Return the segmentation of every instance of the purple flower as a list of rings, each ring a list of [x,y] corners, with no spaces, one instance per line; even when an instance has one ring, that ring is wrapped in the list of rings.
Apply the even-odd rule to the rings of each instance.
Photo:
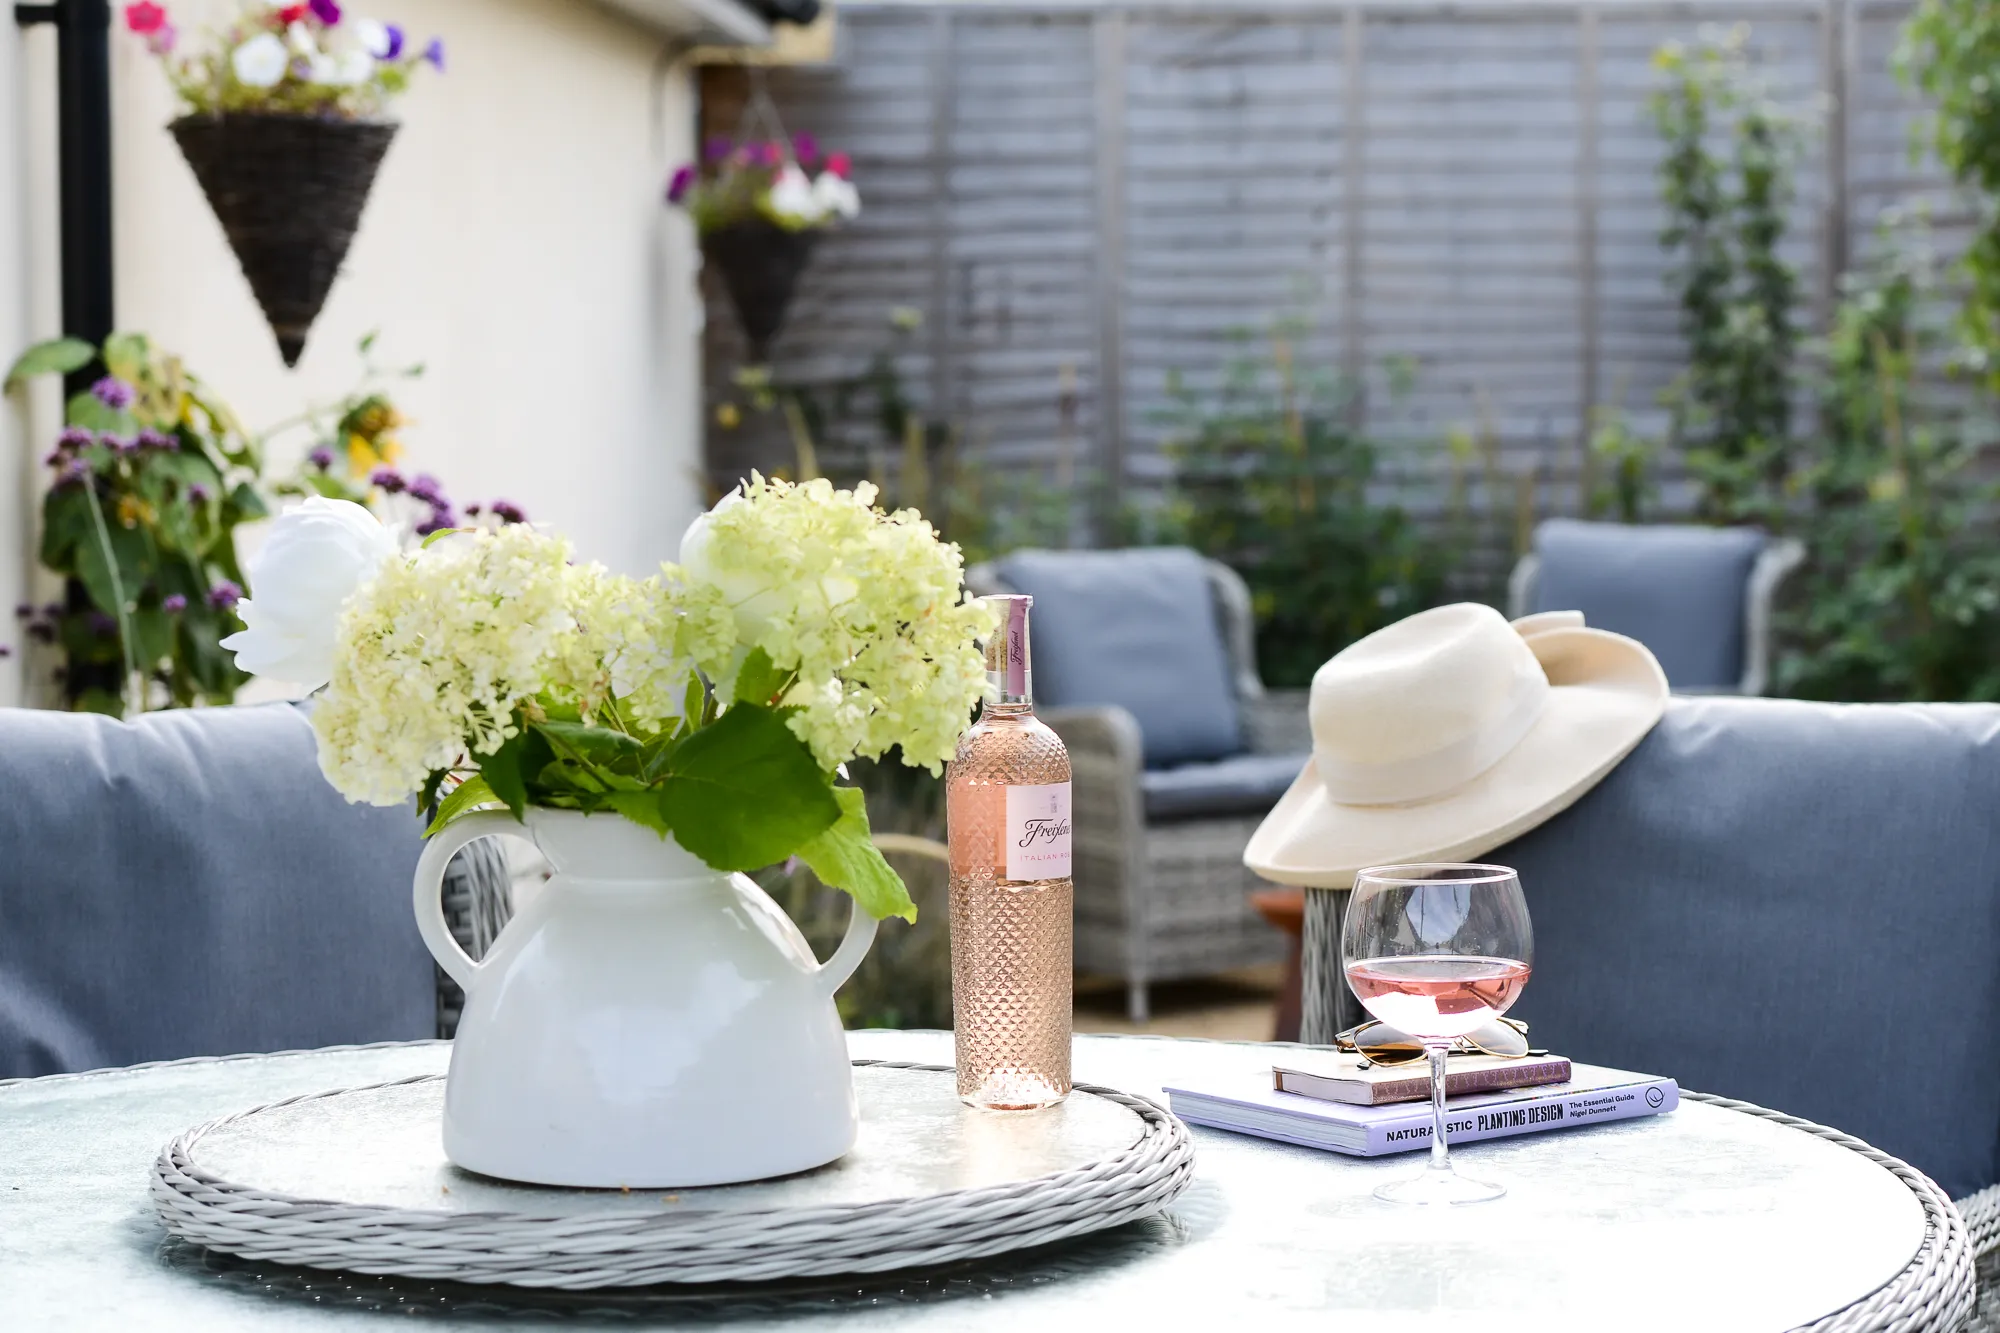
[[[406,31],[398,25],[392,23],[384,25],[387,38],[387,49],[381,58],[392,61],[398,59],[402,54],[406,45]]]
[[[448,505],[439,505],[433,507],[430,517],[423,523],[418,525],[415,530],[416,535],[426,537],[438,532],[449,530],[459,526],[457,516]]]
[[[470,517],[477,518],[482,512],[482,506],[476,503],[466,507],[466,514]]]
[[[6,645],[0,645],[0,660],[4,660],[8,658],[12,655],[12,648]]]
[[[35,608],[30,604],[23,603],[16,605],[14,612],[16,619],[27,620],[34,616]]]
[[[329,447],[322,445],[314,448],[307,456],[308,462],[317,469],[323,472],[330,469],[334,460],[333,452]]]
[[[751,150],[751,159],[754,165],[766,167],[775,167],[782,161],[782,153],[779,145],[773,142],[768,142],[754,145]]]
[[[68,456],[62,449],[57,449],[46,456],[43,461],[45,466],[57,467],[66,461]]]
[[[149,428],[141,431],[137,439],[139,449],[165,451],[179,451],[179,440],[175,437]]]
[[[42,607],[42,613],[45,618],[53,620],[59,617],[64,612],[61,604],[52,602]]]
[[[209,589],[206,600],[213,607],[220,610],[232,610],[243,597],[243,590],[232,581],[225,579]]]
[[[95,433],[87,429],[72,426],[65,429],[59,434],[56,443],[58,449],[73,450],[84,448],[96,443],[98,438]]]
[[[45,644],[54,644],[57,639],[57,632],[54,626],[48,623],[37,623],[28,627],[26,632],[32,640]]]
[[[111,615],[100,610],[93,609],[87,614],[86,623],[88,631],[95,637],[113,637],[117,634],[118,626],[117,620]]]
[[[697,175],[695,167],[690,164],[679,167],[671,176],[666,198],[670,204],[679,204],[692,187]]]
[[[519,506],[504,500],[495,500],[491,506],[491,512],[505,524],[525,523],[527,519],[525,513]]]
[[[311,13],[327,26],[337,25],[342,17],[342,12],[336,0],[308,0],[308,7]]]
[[[170,614],[178,614],[184,612],[187,606],[187,599],[184,595],[176,593],[167,595],[162,601],[162,609]]]
[[[433,38],[424,51],[421,58],[435,67],[438,71],[443,72],[446,67],[445,47],[442,38]]]
[[[91,467],[82,459],[72,459],[64,464],[55,481],[55,486],[61,488],[83,483],[91,474]]]
[[[207,503],[211,497],[211,493],[207,487],[199,483],[188,486],[186,497],[189,503],[198,505]]]
[[[129,407],[134,397],[134,391],[131,385],[114,376],[107,376],[97,381],[92,387],[91,392],[104,405],[114,410],[121,411]]]
[[[711,163],[719,163],[728,158],[734,146],[731,140],[725,136],[712,136],[706,140],[704,148],[704,159]]]
[[[101,442],[115,454],[122,455],[128,455],[138,452],[141,446],[137,439],[130,439],[107,433],[101,437]]]
[[[441,482],[431,474],[420,474],[408,483],[407,492],[412,498],[437,507],[449,507]]]
[[[390,494],[401,494],[407,487],[406,481],[398,471],[389,467],[377,467],[370,475],[370,484],[379,487]]]
[[[819,159],[820,153],[816,138],[808,132],[800,132],[792,140],[795,159],[802,166],[811,166]]]

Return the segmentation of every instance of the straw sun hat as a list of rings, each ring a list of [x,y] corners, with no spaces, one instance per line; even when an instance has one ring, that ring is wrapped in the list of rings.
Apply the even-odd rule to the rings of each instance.
[[[1642,643],[1585,626],[1581,612],[1547,612],[1510,623],[1488,606],[1464,603],[1421,612],[1358,641],[1324,664],[1314,676],[1309,702],[1314,756],[1253,837],[1244,855],[1247,867],[1271,881],[1324,888],[1348,888],[1358,870],[1381,864],[1472,859],[1509,841],[1569,807],[1637,745],[1661,717],[1669,691],[1663,670]]]

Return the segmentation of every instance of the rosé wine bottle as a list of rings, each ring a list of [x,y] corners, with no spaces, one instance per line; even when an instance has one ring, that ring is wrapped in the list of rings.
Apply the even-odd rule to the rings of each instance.
[[[1071,1088],[1073,886],[1071,881],[1070,760],[1059,737],[1033,716],[1028,636],[1029,596],[985,598],[1001,612],[1000,624],[986,647],[988,674],[998,694],[960,741],[947,777],[947,819],[951,860],[950,899],[957,1093],[966,1104],[993,1110],[1027,1110],[1058,1104]]]

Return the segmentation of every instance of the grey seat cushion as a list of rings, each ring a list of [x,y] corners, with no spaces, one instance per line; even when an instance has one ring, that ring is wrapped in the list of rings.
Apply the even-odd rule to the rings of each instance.
[[[350,806],[321,778],[309,724],[294,706],[274,705],[156,713],[128,723],[91,715],[0,708],[0,973],[0,1078],[171,1058],[432,1036],[437,1012],[433,965],[415,929],[409,893],[422,833],[411,810]]]
[[[1307,755],[1244,754],[1217,760],[1143,772],[1140,782],[1145,816],[1150,821],[1268,813],[1302,770]]]
[[[1668,525],[1636,526],[1552,518],[1538,526],[1534,540],[1540,566],[1530,610],[1580,610],[1592,626],[1637,638],[1654,652],[1674,689],[1715,690],[1737,688],[1744,672],[1746,592],[1750,571],[1767,543],[1766,535],[1755,529]]]
[[[1010,586],[1035,598],[1030,634],[1036,700],[1046,706],[1119,705],[1131,712],[1141,729],[1145,765],[1157,767],[1224,758],[1245,749],[1239,710],[1205,561],[1185,548],[1137,548],[1117,551],[1017,551],[997,562],[999,574]]]
[[[1654,732],[1602,784],[1560,817],[1485,858],[1520,870],[1537,940],[1533,976],[1517,1009],[1541,1044],[1586,1061],[1671,1075],[1692,1089],[1740,1098],[1840,1128],[1918,1166],[1956,1198],[2000,1180],[2000,706],[1826,705],[1774,700],[1674,700]]]

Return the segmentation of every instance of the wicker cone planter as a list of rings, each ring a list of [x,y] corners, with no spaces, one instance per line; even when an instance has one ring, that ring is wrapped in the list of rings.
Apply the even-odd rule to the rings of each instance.
[[[218,218],[274,334],[286,366],[295,366],[351,243],[379,167],[397,128],[393,123],[268,114],[183,117],[170,127]]]
[[[813,229],[792,231],[760,219],[738,223],[708,234],[703,241],[705,256],[719,270],[751,349],[753,363],[768,362],[769,346],[781,329],[799,279],[810,258],[818,236]]]

